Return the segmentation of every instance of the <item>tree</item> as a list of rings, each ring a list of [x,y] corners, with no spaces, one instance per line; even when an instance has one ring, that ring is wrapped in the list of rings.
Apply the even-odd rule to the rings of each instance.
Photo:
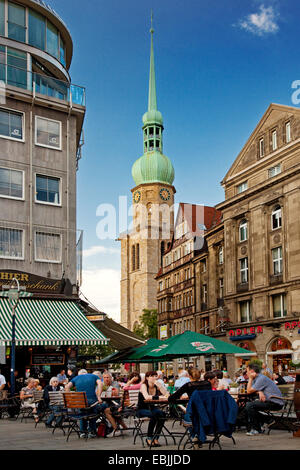
[[[158,339],[158,318],[156,309],[144,309],[142,314],[139,318],[140,323],[134,326],[134,333],[145,339],[154,338]]]

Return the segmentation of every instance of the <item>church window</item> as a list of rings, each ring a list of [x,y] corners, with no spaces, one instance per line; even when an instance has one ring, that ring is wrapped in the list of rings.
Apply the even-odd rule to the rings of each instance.
[[[135,249],[135,245],[133,245],[132,248],[132,268],[133,272],[136,268],[135,265],[136,267],[136,262]]]

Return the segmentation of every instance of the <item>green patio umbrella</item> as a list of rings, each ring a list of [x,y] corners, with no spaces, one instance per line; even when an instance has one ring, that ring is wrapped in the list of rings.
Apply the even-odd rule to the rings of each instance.
[[[149,349],[144,355],[144,359],[155,359],[160,362],[168,361],[176,358],[193,356],[217,354],[244,354],[249,352],[249,351],[220,340],[194,332],[186,331],[184,333],[171,337],[165,341],[162,341],[161,344]]]
[[[158,347],[163,341],[154,338],[150,338],[147,343],[143,345],[138,347],[134,347],[127,349],[124,351],[118,351],[102,359],[98,364],[117,363],[138,363],[143,362],[141,363],[147,362],[145,363],[158,362],[150,358],[144,359],[144,355],[153,349]]]

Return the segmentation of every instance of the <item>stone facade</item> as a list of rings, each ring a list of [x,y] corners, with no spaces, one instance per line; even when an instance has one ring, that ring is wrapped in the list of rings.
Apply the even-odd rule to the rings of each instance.
[[[144,309],[157,309],[156,293],[157,289],[155,278],[161,264],[162,253],[167,247],[174,229],[174,214],[173,210],[175,187],[156,183],[139,185],[132,190],[134,207],[133,224],[133,230],[129,233],[120,235],[121,247],[121,321],[122,325],[132,330],[142,314]],[[167,201],[163,201],[160,195],[161,191],[167,189],[171,197]],[[139,201],[135,200],[137,193]]]
[[[300,126],[300,109],[271,104],[267,111],[222,182],[225,192],[225,201],[217,205],[216,209],[222,212],[222,220],[212,228],[205,230],[204,237],[205,242],[202,251],[193,254],[187,265],[191,266],[194,305],[188,317],[183,307],[175,313],[173,307],[166,313],[160,309],[159,322],[160,328],[169,335],[178,333],[188,328],[211,335],[248,349],[248,355],[237,357],[228,357],[227,366],[232,371],[251,357],[258,357],[275,369],[288,369],[290,360],[300,358],[300,268],[300,224],[298,215],[300,204]],[[161,301],[164,293],[160,289],[160,283],[166,284],[169,273],[162,269],[158,276],[158,300]],[[223,366],[223,358],[217,358],[216,365]]]

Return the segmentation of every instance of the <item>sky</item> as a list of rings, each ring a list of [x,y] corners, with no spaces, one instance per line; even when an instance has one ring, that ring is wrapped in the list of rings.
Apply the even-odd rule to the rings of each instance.
[[[119,231],[119,197],[128,197],[128,208],[131,203],[131,189],[135,186],[130,172],[133,164],[143,153],[142,116],[147,110],[150,48],[150,15],[153,8],[155,66],[158,107],[164,118],[164,152],[172,161],[175,171],[176,202],[196,203],[214,206],[225,199],[220,183],[271,102],[292,105],[293,81],[300,80],[299,39],[300,4],[298,0],[135,0],[89,0],[85,2],[77,0],[47,0],[66,23],[72,35],[74,46],[73,60],[70,71],[73,83],[86,87],[87,107],[84,128],[85,143],[78,173],[77,216],[77,228],[84,231],[83,274],[82,293],[98,308],[116,320],[120,321],[120,243],[116,241]],[[99,239],[99,225],[109,204],[116,210],[116,227],[112,226],[108,239]]]

